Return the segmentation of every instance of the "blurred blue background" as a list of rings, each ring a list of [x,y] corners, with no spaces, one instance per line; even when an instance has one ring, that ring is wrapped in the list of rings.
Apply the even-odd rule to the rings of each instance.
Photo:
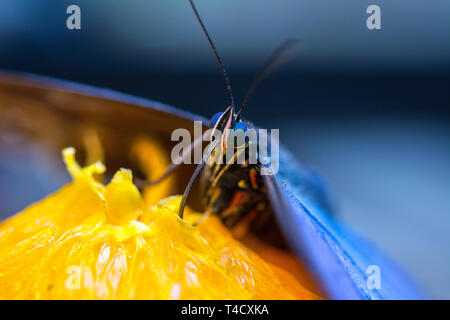
[[[280,129],[281,139],[300,159],[323,173],[336,196],[340,217],[381,247],[413,276],[433,297],[450,299],[450,2],[446,0],[351,1],[323,0],[226,0],[197,0],[196,4],[228,69],[235,95],[239,101],[255,74],[274,49],[286,38],[301,39],[295,59],[283,67],[259,88],[246,111],[246,117],[261,126]],[[32,72],[110,88],[160,101],[207,116],[224,109],[227,104],[225,88],[216,61],[186,0],[103,0],[87,1],[1,0],[0,5],[0,68]],[[71,31],[66,28],[66,7],[75,3],[81,7],[81,31]],[[381,30],[368,30],[366,9],[372,3],[381,7]],[[35,190],[35,201],[56,187],[56,183],[47,190]],[[23,203],[4,209],[9,215],[23,208]]]

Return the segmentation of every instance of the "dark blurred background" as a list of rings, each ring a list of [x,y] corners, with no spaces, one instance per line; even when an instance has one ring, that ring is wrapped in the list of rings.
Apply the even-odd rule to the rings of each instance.
[[[246,111],[246,117],[260,126],[280,129],[281,140],[299,159],[323,173],[336,197],[340,217],[381,247],[423,285],[433,297],[450,299],[450,2],[446,0],[348,1],[326,0],[226,0],[197,0],[197,6],[228,69],[235,96],[240,101],[254,75],[274,49],[285,39],[297,37],[300,41],[295,58],[273,75],[258,89]],[[227,96],[218,66],[187,0],[101,0],[89,1],[1,0],[0,5],[0,68],[26,71],[114,89],[156,100],[209,117],[227,106]],[[75,3],[81,7],[81,30],[71,31],[66,28],[66,7]],[[368,30],[366,9],[371,3],[381,7],[381,30]],[[36,190],[36,201],[51,190]],[[23,208],[19,205],[7,209],[12,213]]]

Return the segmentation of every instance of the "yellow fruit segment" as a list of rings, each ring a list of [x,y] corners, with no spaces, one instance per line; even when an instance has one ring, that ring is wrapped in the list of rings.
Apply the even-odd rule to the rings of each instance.
[[[186,221],[179,218],[176,213],[181,197],[175,196],[161,200],[157,206],[146,205],[138,189],[132,182],[131,171],[120,169],[106,186],[95,180],[94,176],[104,172],[104,166],[99,162],[83,168],[76,163],[74,149],[68,148],[63,151],[64,160],[73,181],[51,195],[0,224],[0,299],[315,299],[320,298],[308,290],[286,271],[268,263],[239,241],[214,217],[207,218],[198,228],[188,223],[198,219],[199,214],[187,210]]]

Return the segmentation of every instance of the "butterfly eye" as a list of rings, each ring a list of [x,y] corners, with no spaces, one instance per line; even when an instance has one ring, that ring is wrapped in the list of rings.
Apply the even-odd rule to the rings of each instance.
[[[223,112],[219,112],[215,114],[211,119],[211,121],[213,125],[217,123],[217,122],[223,114]]]
[[[244,123],[240,122],[237,122],[234,127],[234,130],[239,130],[239,129],[244,131],[245,132],[247,131],[247,127]]]
[[[235,132],[234,139],[234,144],[236,148],[239,148],[245,145],[248,141],[248,136],[245,134],[245,135],[244,139],[238,139],[236,134],[238,134],[237,130],[241,130],[245,133],[247,132],[247,127],[244,123],[240,122],[236,122],[234,126],[234,134]]]

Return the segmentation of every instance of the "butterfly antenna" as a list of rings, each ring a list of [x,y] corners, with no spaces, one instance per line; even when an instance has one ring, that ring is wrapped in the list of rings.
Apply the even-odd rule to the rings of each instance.
[[[208,33],[206,28],[193,2],[193,0],[189,0],[189,1],[194,12],[200,24],[202,29],[205,34],[212,49],[215,55],[219,65],[224,78],[228,93],[231,105],[233,107],[233,111],[235,109],[235,105],[231,87],[231,84],[228,76],[222,61],[214,44],[211,38]]]
[[[178,214],[181,219],[183,219],[183,215],[188,196],[192,187],[203,167],[205,163],[203,160],[196,168],[183,194],[179,209],[179,214]]]
[[[286,41],[277,48],[272,54],[262,69],[258,74],[253,81],[246,94],[242,104],[236,116],[236,121],[239,121],[241,115],[255,89],[262,83],[262,81],[284,62],[281,58],[282,58],[285,53],[294,46],[298,44],[299,41],[295,39],[291,39]]]
[[[184,210],[187,200],[188,197],[193,185],[196,180],[202,169],[206,163],[205,159],[208,159],[209,157],[220,141],[220,139],[219,139],[209,145],[207,151],[206,149],[205,155],[202,159],[201,163],[197,165],[197,166],[193,174],[190,179],[188,184],[183,194],[179,208],[179,214],[178,214],[181,219],[183,219],[183,216]]]
[[[179,165],[177,164],[172,163],[160,177],[154,180],[150,181],[146,181],[138,177],[134,177],[134,182],[139,188],[143,188],[147,186],[152,186],[158,184],[164,180],[168,177],[177,169]]]
[[[134,181],[137,186],[141,188],[158,184],[164,180],[172,174],[182,163],[186,163],[185,160],[191,156],[193,150],[201,146],[204,140],[210,138],[210,134],[206,131],[203,135],[195,139],[191,144],[187,150],[183,149],[179,155],[177,159],[173,160],[172,164],[171,164],[161,176],[154,180],[146,181],[137,177],[134,178]]]

